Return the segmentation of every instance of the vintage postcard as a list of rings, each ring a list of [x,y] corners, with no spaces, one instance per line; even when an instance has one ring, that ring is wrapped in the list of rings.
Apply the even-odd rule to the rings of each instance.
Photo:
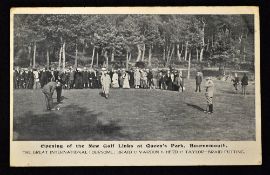
[[[227,165],[262,165],[261,138],[260,52],[259,8],[250,6],[234,7],[209,7],[114,7],[12,8],[10,14],[10,166],[16,167],[37,166],[171,166]]]

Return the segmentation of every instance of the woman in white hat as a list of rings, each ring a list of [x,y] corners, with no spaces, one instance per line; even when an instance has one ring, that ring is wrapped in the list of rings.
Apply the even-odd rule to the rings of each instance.
[[[212,77],[207,77],[206,80],[205,86],[206,90],[205,95],[207,103],[207,109],[203,112],[208,112],[209,114],[213,113],[213,100],[214,88],[214,84],[211,78]]]

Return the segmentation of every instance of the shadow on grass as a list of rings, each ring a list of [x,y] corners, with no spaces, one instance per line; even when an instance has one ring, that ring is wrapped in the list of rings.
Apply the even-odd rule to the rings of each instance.
[[[63,96],[62,95],[60,100],[62,101],[69,98],[66,98],[68,97]]]
[[[100,93],[99,91],[99,95],[102,97],[105,97],[105,95],[102,91]]]
[[[188,103],[186,103],[186,105],[196,109],[200,111],[204,111],[204,109],[196,105]]]
[[[87,111],[87,109],[76,105],[69,105],[62,108],[58,111],[49,112],[45,112],[40,114],[35,114],[31,111],[24,114],[24,115],[14,119],[14,140],[115,140],[120,140],[126,138],[127,136],[121,133],[122,128],[119,124],[120,120],[116,120],[102,121],[97,118],[103,113],[95,113],[92,111]]]
[[[220,90],[221,93],[228,94],[241,95],[242,95],[242,90],[238,90],[237,92],[234,90],[231,91],[227,90]],[[255,92],[247,92],[246,95],[255,95]]]
[[[60,101],[61,102],[66,99],[69,99],[67,97],[63,96],[61,96]],[[55,102],[54,101],[53,106],[57,106],[55,105],[59,104],[59,102]],[[56,100],[58,99],[56,98],[52,98]]]

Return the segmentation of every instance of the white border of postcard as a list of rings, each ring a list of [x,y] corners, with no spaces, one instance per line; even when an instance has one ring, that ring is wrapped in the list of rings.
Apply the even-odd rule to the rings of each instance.
[[[134,166],[165,166],[170,165],[175,166],[192,165],[262,165],[261,138],[261,110],[260,75],[260,42],[259,38],[260,34],[259,25],[259,8],[250,6],[228,7],[200,7],[195,7],[96,7],[64,8],[54,7],[46,8],[42,7],[36,8],[11,8],[10,18],[10,80],[13,79],[13,15],[16,14],[254,14],[255,34],[255,86],[256,128],[256,141],[160,141],[13,141],[13,81],[10,81],[10,165],[22,167],[29,166]],[[133,149],[121,149],[128,152],[121,154],[111,154],[109,151],[116,153],[122,150],[119,148],[108,148],[108,146],[117,144],[133,145]],[[61,145],[65,148],[45,148],[41,145]],[[167,145],[162,147],[146,148],[150,145]],[[83,151],[90,152],[96,151],[95,154],[84,154]],[[78,145],[84,145],[84,148],[75,148],[76,143]],[[190,148],[190,144],[201,146],[194,148]],[[206,154],[202,150],[207,151],[214,150],[214,152]],[[99,148],[89,147],[89,145],[99,145]],[[179,147],[171,147],[171,144],[179,145]],[[136,154],[131,153],[129,154],[128,150],[136,152]],[[49,151],[56,151],[51,153]]]

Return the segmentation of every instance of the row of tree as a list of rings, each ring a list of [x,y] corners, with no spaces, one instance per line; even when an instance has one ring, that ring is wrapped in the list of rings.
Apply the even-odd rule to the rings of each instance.
[[[130,62],[146,62],[150,67],[154,61],[162,62],[167,67],[173,62],[189,61],[193,59],[199,62],[209,60],[214,63],[239,62],[250,62],[252,65],[254,61],[254,24],[252,15],[140,15],[136,14],[116,15],[91,15],[79,14],[81,15],[53,14],[22,14],[14,16],[14,42],[15,64],[22,64],[25,62],[32,67],[36,67],[38,61],[39,64],[45,63],[49,67],[52,61],[58,61],[58,68],[65,68],[68,61],[78,67],[78,61],[82,64],[90,64],[90,66],[101,64],[108,67],[110,62],[111,64],[123,59],[127,67]],[[158,59],[152,60],[153,55]]]

